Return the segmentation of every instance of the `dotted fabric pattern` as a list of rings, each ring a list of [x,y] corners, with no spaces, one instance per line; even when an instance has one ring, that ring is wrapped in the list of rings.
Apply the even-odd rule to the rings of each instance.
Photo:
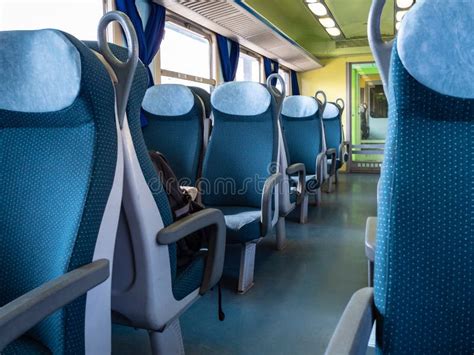
[[[4,304],[40,285],[65,273],[92,261],[99,228],[115,175],[117,148],[113,86],[106,71],[97,59],[81,42],[65,34],[79,52],[82,66],[81,90],[74,103],[69,107],[58,112],[42,113],[23,113],[8,111],[0,111],[0,182],[0,229],[4,242],[0,251],[0,281],[2,288],[0,295],[0,305]],[[56,354],[84,352],[85,295],[38,324],[27,335]],[[8,354],[25,345],[20,342],[7,347],[2,353]]]
[[[474,136],[474,100],[461,99],[442,95],[423,86],[410,76],[400,61],[395,42],[391,62],[389,106],[389,123],[379,197],[376,258],[375,265],[375,303],[378,314],[377,327],[377,345],[379,354],[474,354],[474,238],[473,231],[474,211],[473,206],[474,192],[472,140]]]
[[[202,186],[204,205],[221,206],[240,206],[261,208],[261,195],[265,181],[271,174],[271,170],[277,160],[278,148],[278,139],[277,116],[274,111],[275,106],[273,102],[265,112],[259,115],[247,116],[230,115],[214,109],[214,124],[211,139],[204,159],[202,176],[207,183]]]
[[[323,122],[325,133],[327,148],[328,149],[332,148],[337,150],[337,158],[339,162],[341,158],[339,156],[339,146],[342,142],[343,138],[342,139],[341,126],[341,116],[339,112],[339,115],[333,118],[327,118],[323,119]],[[341,165],[338,164],[340,168]]]
[[[203,151],[203,113],[202,104],[194,93],[194,105],[190,112],[186,114],[178,116],[160,116],[144,111],[149,124],[142,129],[147,149],[161,152],[165,157],[178,178],[190,186],[195,185],[199,172],[200,162]],[[179,101],[179,96],[174,99]]]
[[[319,112],[307,117],[293,117],[282,115],[282,126],[285,137],[290,159],[291,157],[290,164],[303,163],[305,166],[307,174],[316,174],[316,162],[318,154],[323,150],[323,138],[320,114]]]
[[[43,346],[38,342],[32,339],[27,336],[23,336],[9,344],[7,348],[1,354],[18,355],[48,355],[52,353],[49,350]]]

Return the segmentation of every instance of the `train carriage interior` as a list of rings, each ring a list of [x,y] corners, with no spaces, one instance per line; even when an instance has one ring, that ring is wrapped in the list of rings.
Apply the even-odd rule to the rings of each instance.
[[[370,354],[474,354],[474,69],[474,2],[470,0],[231,0],[212,1],[162,0],[0,0],[0,355],[43,354],[194,355],[291,354],[363,355]]]

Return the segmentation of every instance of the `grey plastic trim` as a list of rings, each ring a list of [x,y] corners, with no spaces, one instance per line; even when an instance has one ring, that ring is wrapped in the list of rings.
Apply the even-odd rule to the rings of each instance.
[[[375,256],[376,239],[377,225],[378,220],[377,217],[368,217],[366,222],[365,241],[365,253],[370,262],[374,262]]]
[[[346,141],[344,141],[340,144],[339,149],[339,155],[341,162],[345,163],[348,161],[348,157],[350,149],[350,142]]]
[[[262,236],[266,236],[272,229],[273,225],[273,211],[272,207],[275,207],[276,210],[278,210],[278,199],[276,199],[276,206],[272,206],[272,197],[274,194],[275,188],[278,184],[282,182],[283,177],[281,173],[276,173],[268,177],[264,185],[262,200]]]
[[[220,210],[208,208],[192,214],[160,230],[157,235],[157,242],[162,245],[168,245],[177,241],[195,232],[206,229],[209,238],[208,253],[203,281],[199,291],[201,295],[208,291],[212,287],[220,280],[222,274],[225,254],[226,234],[226,226],[224,216]]]
[[[337,154],[336,149],[332,148],[330,148],[326,150],[326,157],[327,157],[331,159],[331,168],[329,174],[329,176],[334,176],[336,172],[336,166]]]
[[[368,343],[375,318],[375,309],[373,297],[373,288],[364,288],[355,292],[345,309],[326,350],[325,355],[339,355],[343,354],[356,355],[365,355],[367,351]]]
[[[321,119],[323,119],[323,116],[327,102],[327,97],[324,91],[320,90],[315,93],[314,97],[318,103],[319,107],[319,111]],[[323,99],[324,100],[321,100],[317,97],[321,95],[322,95]]]
[[[341,98],[337,98],[339,99],[336,99],[335,103],[339,108],[341,112],[341,119],[342,117],[342,112],[344,111],[345,107],[345,103],[343,99]],[[343,104],[340,104],[341,103]]]
[[[390,64],[393,41],[387,42],[383,41],[381,34],[381,17],[386,0],[373,0],[369,13],[368,22],[368,34],[369,44],[372,50],[376,62],[380,71],[381,76],[386,96],[388,97],[388,87]]]
[[[303,200],[306,193],[306,172],[305,165],[302,163],[295,163],[286,168],[286,174],[289,175],[298,175],[298,180],[297,191],[298,195],[297,200],[297,204],[301,204]]]
[[[269,91],[275,100],[277,104],[277,108],[278,116],[280,116],[282,108],[283,102],[286,96],[286,86],[284,80],[281,75],[277,74],[278,73],[273,73],[268,77],[266,81],[266,85]],[[277,86],[272,85],[272,80],[276,78],[278,83],[279,81],[282,87],[282,92],[279,91],[276,87]]]
[[[56,279],[46,283],[19,297],[11,302],[0,308],[0,350],[4,348],[11,342],[26,332],[42,320],[48,316],[84,294],[91,289],[108,279],[109,275],[109,260],[101,259],[74,270]]]
[[[122,128],[130,91],[138,61],[138,56],[139,48],[137,36],[132,23],[125,13],[118,11],[107,12],[101,19],[98,28],[98,45],[101,53],[111,67],[114,71],[118,79],[116,86],[116,90],[117,110],[120,127]],[[127,41],[128,51],[128,57],[126,62],[120,61],[112,52],[106,39],[107,26],[113,21],[117,21],[121,25]]]

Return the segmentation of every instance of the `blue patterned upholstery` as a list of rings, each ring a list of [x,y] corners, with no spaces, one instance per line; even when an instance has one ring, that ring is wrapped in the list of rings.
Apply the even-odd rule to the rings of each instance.
[[[307,174],[316,174],[316,161],[318,154],[322,152],[323,148],[323,135],[320,115],[317,103],[315,99],[311,97],[301,96],[298,95],[285,98],[282,109],[282,128],[286,139],[290,160],[289,164],[304,163]]]
[[[340,110],[336,104],[328,101],[323,114],[323,124],[325,133],[327,148],[328,149],[332,148],[337,150],[337,159],[340,160],[339,153],[339,146],[343,141],[341,121],[342,119]]]
[[[27,57],[36,62],[31,66],[48,66],[43,57],[36,57],[36,44],[47,47],[53,53],[58,45],[67,47],[58,51],[65,63],[70,55],[77,59],[80,66],[79,93],[70,105],[58,111],[40,112],[23,112],[8,110],[0,110],[0,159],[2,167],[0,173],[0,229],[3,236],[0,251],[0,306],[5,304],[38,286],[92,261],[101,222],[114,180],[117,156],[117,143],[114,90],[109,75],[101,63],[89,49],[72,37],[57,31],[20,32],[5,32],[0,34],[1,42],[9,38],[23,37],[22,43],[31,43],[26,46],[13,46],[8,48],[10,59],[1,54],[3,68],[16,65],[16,59]],[[38,350],[41,346],[56,354],[68,353],[85,353],[85,295],[39,323],[22,338],[4,349],[3,354],[23,353],[28,349]],[[44,71],[39,83],[49,79],[54,80],[49,69]],[[21,81],[30,74],[25,70],[19,77],[10,79]],[[11,82],[1,80],[0,87],[10,86]],[[57,37],[58,41],[51,41],[51,37]],[[41,70],[34,75],[41,76]]]
[[[214,208],[218,208],[224,213],[227,229],[226,238],[228,243],[239,243],[253,240],[255,237],[260,235],[260,228],[261,212],[260,208],[239,207],[231,206],[220,206]]]
[[[1,354],[6,353],[10,355],[42,355],[51,354],[51,352],[48,348],[44,347],[41,343],[27,336],[23,336],[9,344],[7,349]]]
[[[171,84],[165,84],[152,87],[147,90],[142,106],[149,123],[143,129],[143,134],[148,149],[158,151],[164,154],[177,177],[181,181],[181,185],[193,186],[199,174],[203,151],[203,107],[198,97],[194,95],[190,89],[183,85]]]
[[[127,109],[127,114],[128,122],[138,160],[144,176],[149,186],[161,215],[164,225],[167,226],[173,223],[173,219],[171,209],[164,189],[152,188],[159,178],[149,157],[148,150],[143,137],[140,119],[140,110],[142,105],[142,101],[148,86],[148,76],[145,67],[139,61],[135,74],[130,93]],[[205,254],[198,258],[187,268],[183,270],[177,268],[177,255],[176,244],[170,244],[169,249],[172,277],[172,289],[174,297],[178,300],[180,300],[196,289],[202,282],[204,272],[203,259],[205,260]],[[113,53],[121,60],[127,59],[127,49],[109,43]],[[87,42],[87,45],[94,50],[98,50],[96,42]]]
[[[402,63],[395,43],[392,55],[389,91],[389,125],[385,148],[384,167],[382,171],[378,209],[377,243],[375,266],[375,303],[378,314],[377,325],[378,353],[445,354],[474,354],[474,319],[473,315],[474,285],[474,242],[472,230],[474,191],[473,167],[470,161],[474,131],[474,100],[444,95],[423,85],[408,72]],[[473,50],[467,37],[464,42],[451,43],[450,48],[465,46],[466,51]],[[446,31],[448,27],[438,28],[429,22],[429,29],[439,33]],[[462,8],[474,9],[471,2],[463,2]],[[463,73],[464,67],[456,67],[458,73]],[[459,5],[459,1],[451,1],[455,8]],[[438,49],[429,55],[438,57]],[[431,2],[433,8],[438,8],[439,4]]]
[[[205,112],[205,116],[209,118],[211,116],[212,110],[210,99],[210,94],[205,90],[199,87],[189,87],[190,90],[202,100],[204,106]]]
[[[276,105],[267,89],[258,83],[244,82],[231,82],[219,86],[213,93],[211,100],[214,118],[213,132],[205,157],[203,167],[203,178],[206,183],[202,185],[203,203],[221,209],[226,216],[227,206],[232,209],[241,207],[247,210],[256,210],[260,211],[263,186],[266,180],[273,172],[278,152],[278,139],[277,116],[275,110]],[[237,228],[228,224],[230,218],[226,217],[228,240],[244,242],[250,240],[260,238],[260,221],[250,220],[249,226]],[[232,100],[237,92],[239,95],[238,100]],[[236,114],[241,107],[243,115]],[[253,100],[259,98],[258,102]],[[249,105],[244,104],[248,101]]]

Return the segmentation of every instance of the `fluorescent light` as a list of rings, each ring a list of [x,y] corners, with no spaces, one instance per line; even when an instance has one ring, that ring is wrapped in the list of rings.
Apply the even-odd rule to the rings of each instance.
[[[402,22],[396,22],[395,27],[397,31],[399,30],[401,23]]]
[[[341,35],[341,31],[336,27],[331,27],[333,28],[326,28],[326,30],[328,33],[330,35],[334,37],[340,36]]]
[[[326,8],[324,5],[324,4],[317,2],[319,3],[308,3],[308,6],[311,11],[317,16],[321,17],[322,16],[326,16],[328,13]]]
[[[335,21],[331,18],[330,17],[326,17],[324,18],[320,18],[319,21],[324,27],[329,28],[335,27],[336,25]]]
[[[404,9],[408,8],[413,5],[414,1],[415,0],[397,0],[396,3],[398,8]]]
[[[319,1],[317,0],[306,0],[307,5],[308,4],[312,3],[316,3]]]
[[[396,14],[396,21],[400,22],[406,14],[409,11],[405,10],[403,11],[398,11]]]

